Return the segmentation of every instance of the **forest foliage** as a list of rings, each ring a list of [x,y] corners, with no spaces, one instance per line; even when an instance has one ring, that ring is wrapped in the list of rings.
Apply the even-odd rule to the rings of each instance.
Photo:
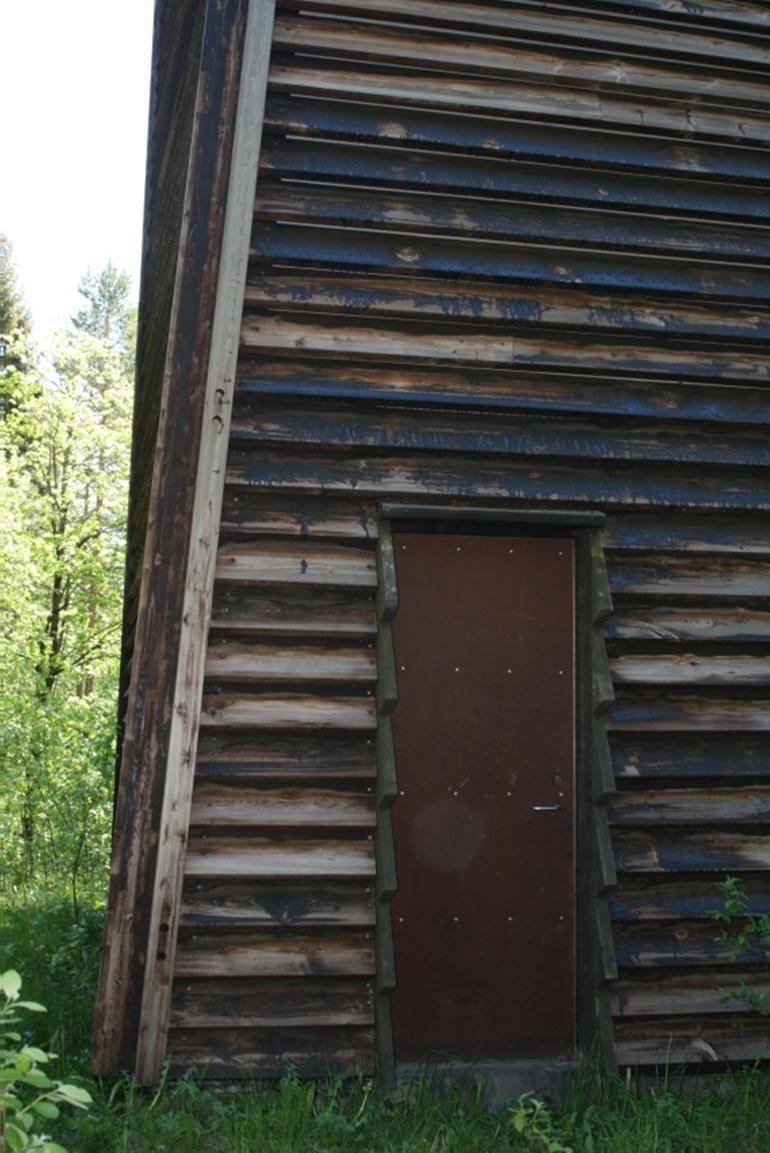
[[[110,264],[99,273],[87,272],[80,285],[82,305],[50,350],[38,351],[33,344],[28,315],[19,296],[6,246],[0,245],[0,321],[7,331],[0,330],[0,717],[0,870],[5,898],[67,892],[76,910],[81,900],[104,897],[111,818],[129,462],[135,320],[128,277]]]

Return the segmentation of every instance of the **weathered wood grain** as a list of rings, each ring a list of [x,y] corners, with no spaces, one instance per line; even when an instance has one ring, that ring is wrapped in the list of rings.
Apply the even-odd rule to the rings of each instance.
[[[290,586],[285,585],[254,591],[250,585],[220,583],[215,589],[210,623],[217,636],[236,634],[276,636],[304,638],[329,637],[372,638],[376,632],[374,601],[366,590],[338,592],[335,588]]]
[[[626,685],[702,685],[729,686],[733,685],[764,686],[770,684],[770,656],[747,656],[742,654],[706,655],[690,652],[676,654],[639,653],[633,654],[625,653],[610,660],[610,669],[614,683]]]
[[[263,494],[224,491],[220,536],[263,534],[288,537],[376,540],[378,528],[373,502],[338,501],[307,498],[298,501],[273,495],[267,500]]]
[[[620,608],[607,623],[605,629],[608,639],[637,640],[664,642],[713,641],[743,643],[770,643],[770,612],[747,609],[737,606],[729,608],[703,606],[672,608],[643,604]]]
[[[324,361],[268,362],[247,358],[240,363],[240,393],[253,405],[257,397],[283,395],[343,401],[366,400],[376,403],[449,405],[460,409],[496,409],[548,415],[620,417],[624,422],[694,420],[708,427],[721,424],[762,425],[770,419],[770,393],[761,389],[715,385],[682,387],[671,380],[652,382],[635,377],[621,381],[612,377],[560,376],[548,373],[445,368],[426,372],[402,365],[399,369],[379,369],[366,362],[328,365]]]
[[[275,60],[269,73],[270,85],[276,91],[314,94],[331,91],[348,99],[370,98],[383,103],[408,104],[440,110],[467,111],[545,118],[557,123],[594,125],[600,123],[623,130],[657,131],[668,135],[720,140],[757,145],[769,139],[770,129],[761,115],[714,111],[708,105],[700,107],[691,102],[674,100],[670,103],[649,102],[649,96],[635,99],[631,93],[624,99],[589,89],[564,91],[557,87],[529,83],[527,78],[504,80],[458,76],[397,74],[367,70],[360,64],[309,67]],[[343,32],[337,32],[346,48],[350,48],[350,41],[345,42]],[[404,37],[406,47],[410,38]]]
[[[218,1028],[256,1029],[324,1028],[354,1026],[372,1026],[374,1021],[373,992],[369,981],[341,979],[333,981],[306,979],[300,980],[231,978],[227,979],[204,979],[175,981],[170,1021],[171,1029]]]
[[[613,838],[616,862],[619,873],[730,872],[734,870],[753,872],[765,870],[770,867],[770,836],[740,832],[642,832],[616,831]]]
[[[633,113],[631,101],[613,99],[616,92],[625,98],[635,92],[658,99],[685,99],[694,105],[689,134],[711,133],[744,139],[761,138],[761,117],[747,116],[748,126],[740,119],[714,113],[707,105],[712,100],[718,109],[732,104],[760,112],[770,101],[766,87],[752,78],[722,77],[717,70],[686,72],[662,61],[652,66],[626,57],[623,61],[534,50],[523,45],[511,45],[486,37],[479,42],[467,37],[440,36],[415,29],[407,31],[383,25],[375,29],[365,23],[297,19],[281,16],[275,21],[274,46],[342,59],[397,62],[403,67],[422,68],[428,59],[433,70],[451,70],[453,75],[491,76],[498,87],[501,76],[517,81],[571,85],[569,97],[554,90],[551,97],[554,103],[585,107],[593,101],[603,109],[608,120]],[[635,125],[673,129],[677,110],[661,109],[656,104],[642,117],[636,109]],[[597,94],[608,91],[614,94],[609,100]],[[433,84],[439,89],[442,78],[436,77]]]
[[[169,1036],[170,1072],[172,1077],[182,1075],[192,1067],[204,1072],[208,1080],[222,1080],[266,1078],[276,1079],[284,1076],[288,1064],[303,1078],[320,1078],[327,1076],[331,1066],[338,1074],[353,1076],[371,1076],[374,1072],[374,1036],[371,1028],[341,1028],[319,1029],[292,1028],[248,1029],[201,1029],[174,1029]]]
[[[512,164],[505,159],[450,155],[401,147],[397,144],[366,149],[342,143],[325,143],[321,149],[314,141],[271,139],[264,144],[259,163],[263,173],[405,189],[411,188],[477,195],[579,204],[588,206],[605,205],[638,212],[692,213],[700,217],[760,221],[766,216],[768,196],[763,189],[735,183],[713,183],[702,180],[666,180],[640,173],[583,170],[579,165]],[[337,79],[354,93],[371,95],[384,104],[390,97],[391,87],[380,77],[370,78],[362,74],[327,73],[332,83]],[[300,81],[311,92],[323,93],[324,85],[311,70],[273,69],[275,87],[291,90],[292,81]],[[406,87],[414,103],[419,103],[430,87],[410,79]],[[398,121],[403,111],[400,107],[389,114],[388,122]],[[490,117],[489,132],[495,134],[499,120]],[[626,138],[630,158],[634,142]],[[618,286],[627,293],[631,285]]]
[[[310,735],[299,733],[286,733],[277,737],[263,734],[249,735],[213,730],[202,734],[199,739],[196,778],[239,780],[246,785],[251,781],[277,780],[284,783],[300,780],[372,779],[376,776],[374,740],[358,735],[339,737],[333,734],[317,733]]]
[[[607,806],[610,823],[616,827],[660,827],[664,825],[696,826],[709,825],[720,827],[745,824],[752,825],[770,823],[770,786],[745,786],[738,789],[723,787],[708,789],[684,789],[664,788],[653,791],[619,793],[610,799]]]
[[[560,329],[635,336],[638,340],[648,336],[685,340],[766,342],[770,337],[770,315],[766,310],[723,304],[715,306],[702,301],[648,300],[630,295],[604,295],[571,286],[564,289],[446,281],[436,283],[404,274],[396,280],[367,276],[352,279],[340,274],[301,271],[293,274],[254,270],[247,282],[244,302],[246,311],[320,312],[349,317],[405,318],[491,325],[503,322],[528,330],[541,329],[550,334]],[[694,344],[689,348],[702,375],[708,373],[709,358]],[[738,362],[733,371],[742,371]]]
[[[697,14],[686,8],[688,24],[681,28],[607,19],[595,12],[588,14],[580,6],[560,4],[557,11],[549,11],[547,4],[519,4],[507,2],[504,7],[456,2],[449,7],[435,0],[382,0],[377,9],[378,20],[440,28],[459,28],[518,39],[548,40],[555,36],[561,44],[573,42],[611,52],[615,45],[622,47],[624,55],[639,52],[657,58],[673,56],[679,64],[687,60],[704,58],[723,70],[738,66],[755,66],[770,63],[770,53],[763,44],[722,38],[712,28],[707,35],[698,25],[707,7],[724,18],[724,5],[701,5]],[[369,9],[359,0],[279,0],[279,9],[349,14],[360,19]],[[659,8],[666,15],[676,7],[672,3]]]
[[[647,876],[640,878],[627,877],[610,896],[610,911],[614,922],[654,921],[659,922],[705,920],[718,932],[718,927],[714,918],[715,913],[724,911],[724,900],[717,888],[717,879],[710,883],[702,878],[681,880],[676,878],[657,878],[652,880]],[[749,909],[757,914],[770,913],[770,890],[762,877],[750,877],[741,877],[741,887],[747,899]]]
[[[353,647],[344,647],[327,643],[313,645],[293,643],[279,645],[232,639],[212,640],[208,647],[206,661],[206,675],[209,683],[233,681],[264,684],[289,682],[297,686],[307,682],[374,684],[377,676],[374,648],[372,644]]]
[[[197,932],[179,934],[175,975],[176,980],[197,977],[233,977],[371,976],[374,972],[373,934],[368,931],[308,935],[288,930],[277,932],[258,932],[218,933],[212,936]]]
[[[457,452],[565,459],[661,462],[665,464],[694,463],[766,469],[770,466],[770,445],[764,432],[720,434],[715,431],[680,426],[675,429],[638,423],[632,430],[578,422],[519,419],[506,414],[484,415],[435,411],[390,412],[386,415],[379,409],[332,406],[328,401],[322,405],[276,403],[260,398],[259,403],[241,403],[233,419],[231,444],[244,452],[249,444],[284,445],[290,449],[303,445],[369,449],[392,449],[423,452]],[[764,363],[770,377],[770,360]],[[225,569],[220,561],[220,576]]]
[[[288,223],[255,227],[252,234],[251,260],[266,264],[296,261],[302,265],[323,265],[345,269],[400,273],[406,267],[412,275],[482,278],[523,283],[530,282],[563,285],[578,283],[607,292],[614,287],[661,294],[692,295],[766,305],[770,300],[766,274],[752,266],[703,261],[691,263],[660,257],[652,260],[630,253],[581,250],[461,238],[436,238],[408,232],[394,233],[358,228],[308,226]]]
[[[503,501],[567,506],[604,504],[609,508],[669,508],[673,505],[700,510],[770,511],[770,480],[763,476],[747,477],[726,471],[692,472],[633,471],[628,469],[586,465],[579,470],[531,461],[469,459],[399,455],[362,457],[340,454],[290,454],[257,450],[231,452],[227,478],[232,485],[271,487],[292,492],[315,491],[320,487],[334,493],[349,492],[391,498],[426,497]],[[745,577],[766,596],[766,572],[750,569]],[[724,593],[733,585],[711,566],[712,587]],[[650,587],[656,587],[649,577],[662,577],[666,570],[662,563],[656,571],[645,566],[640,568]],[[692,582],[702,587],[705,595],[712,595],[709,581],[691,573]],[[647,587],[625,582],[622,589],[636,592]],[[682,578],[678,587],[689,592]],[[678,567],[672,575],[677,581]]]
[[[181,925],[186,929],[201,928],[205,930],[278,927],[372,927],[374,923],[374,891],[370,881],[326,881],[320,887],[317,880],[245,880],[229,877],[225,881],[188,878],[185,883],[182,900]]]
[[[767,598],[770,594],[770,562],[716,557],[682,558],[638,555],[628,558],[609,558],[610,585],[615,596],[676,597],[721,597],[738,600],[749,598]]]
[[[641,737],[627,737],[619,733],[612,741],[612,758],[616,776],[621,779],[679,780],[716,779],[770,779],[770,739],[759,735],[738,733],[714,734],[706,737],[672,740],[670,734],[661,735],[647,734]]]
[[[443,197],[426,199],[422,194],[386,194],[356,189],[308,187],[263,180],[254,205],[256,220],[306,223],[322,226],[368,227],[402,233],[463,238],[495,239],[507,242],[546,244],[680,255],[688,252],[692,260],[717,260],[767,263],[770,253],[770,239],[760,226],[731,227],[725,224],[633,217],[621,213],[518,204],[514,214],[508,204]]]
[[[745,732],[770,732],[770,699],[718,699],[710,697],[681,697],[672,695],[655,699],[622,697],[617,699],[608,714],[607,725],[611,732],[625,732],[658,733],[687,732],[702,734],[706,732],[736,734],[736,740]]]
[[[195,787],[190,818],[191,827],[264,827],[277,826],[282,828],[319,826],[331,828],[372,828],[376,823],[373,795],[363,792],[321,788],[309,786],[289,788],[254,788],[238,783],[226,785],[201,781]]]
[[[770,1042],[768,1038],[766,1021],[746,1020],[738,1030],[732,1028],[729,1013],[726,1019],[707,1018],[703,1020],[675,1018],[653,1022],[644,1020],[631,1023],[619,1021],[616,1027],[616,1050],[619,1063],[625,1066],[674,1066],[685,1064],[704,1069],[728,1062],[762,1060],[770,1056]]]
[[[230,582],[241,581],[256,584],[303,584],[309,587],[331,585],[340,588],[373,588],[376,582],[374,552],[369,549],[307,541],[293,542],[250,541],[220,545],[217,555],[217,579]]]
[[[202,701],[201,728],[221,727],[302,730],[335,729],[368,731],[377,728],[373,697],[345,697],[315,696],[286,692],[267,694],[205,694]]]
[[[289,840],[266,837],[249,836],[241,838],[201,837],[190,839],[186,864],[186,878],[302,878],[311,877],[368,879],[375,875],[373,840],[310,840],[293,837]]]
[[[713,516],[698,518],[674,515],[650,517],[642,515],[612,516],[600,532],[605,550],[618,550],[635,553],[656,553],[660,552],[728,554],[764,556],[770,554],[770,524],[765,517],[742,519]]]
[[[742,1016],[752,1011],[738,992],[742,985],[758,996],[767,996],[770,992],[770,982],[766,977],[750,971],[737,974],[729,972],[715,974],[709,971],[703,974],[667,977],[663,980],[620,980],[614,987],[611,994],[612,1011],[618,1017],[627,1019],[675,1015],[738,1014]]]
[[[759,945],[751,944],[741,949],[719,940],[719,927],[702,922],[679,921],[674,925],[639,924],[617,926],[615,933],[615,945],[618,965],[621,969],[648,968],[678,968],[698,965],[723,966],[762,964],[765,955]]]

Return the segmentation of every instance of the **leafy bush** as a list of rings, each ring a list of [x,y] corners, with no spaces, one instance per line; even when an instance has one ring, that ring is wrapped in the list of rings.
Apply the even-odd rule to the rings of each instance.
[[[21,1011],[36,1013],[46,1012],[45,1008],[35,1001],[20,1001],[21,978],[14,969],[0,974],[0,1095],[0,1153],[25,1153],[43,1148],[50,1153],[67,1153],[44,1132],[36,1132],[40,1126],[59,1117],[59,1104],[66,1104],[83,1110],[92,1102],[91,1095],[83,1088],[50,1078],[41,1066],[48,1064],[54,1055],[38,1047],[25,1043],[19,1028],[22,1022]]]

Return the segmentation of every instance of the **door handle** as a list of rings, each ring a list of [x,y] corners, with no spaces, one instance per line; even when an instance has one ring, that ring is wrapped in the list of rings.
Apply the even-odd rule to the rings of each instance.
[[[561,804],[550,804],[548,805],[536,805],[532,806],[532,812],[553,812],[561,810]]]

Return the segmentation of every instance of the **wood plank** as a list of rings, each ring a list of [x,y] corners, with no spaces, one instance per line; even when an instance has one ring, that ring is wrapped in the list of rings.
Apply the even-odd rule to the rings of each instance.
[[[375,507],[372,502],[342,501],[325,498],[294,500],[271,495],[268,500],[264,494],[233,492],[225,489],[220,535],[263,534],[311,539],[316,537],[349,540],[377,540],[378,525]]]
[[[691,133],[711,132],[740,138],[743,120],[712,112],[707,103],[712,100],[720,109],[733,105],[756,110],[766,106],[770,100],[766,85],[752,78],[722,77],[717,70],[684,70],[671,64],[656,62],[654,66],[629,58],[619,59],[551,52],[524,45],[512,45],[488,36],[477,42],[467,36],[442,36],[415,29],[404,30],[385,25],[373,28],[368,23],[297,19],[281,15],[275,20],[274,47],[294,51],[310,50],[314,55],[333,57],[335,61],[346,59],[393,63],[412,68],[429,67],[433,72],[450,71],[452,75],[490,76],[497,83],[502,76],[521,83],[528,82],[570,86],[570,99],[581,105],[586,96],[605,106],[609,119],[613,119],[613,104],[630,111],[635,106],[629,101],[605,100],[598,94],[609,91],[626,96],[634,94],[694,102]],[[662,123],[663,112],[653,105],[651,115],[641,118],[637,107],[634,124],[672,128],[677,109],[670,110],[668,123]],[[762,138],[751,114],[744,138]],[[556,90],[551,98],[556,101],[565,97]]]
[[[611,517],[600,532],[604,549],[634,552],[666,552],[758,555],[762,556],[770,554],[770,522],[765,518],[743,519],[716,517],[699,518],[695,517],[630,515]]]
[[[744,1021],[740,1029],[733,1029],[729,1014],[726,1019],[684,1020],[675,1018],[661,1021],[618,1022],[616,1028],[616,1050],[619,1063],[624,1066],[639,1066],[691,1064],[700,1069],[707,1069],[710,1064],[767,1059],[770,1054],[770,1044],[766,1021]]]
[[[740,226],[613,213],[603,208],[596,210],[562,208],[555,206],[517,204],[513,213],[510,205],[484,200],[427,197],[421,193],[399,195],[359,189],[329,188],[262,181],[255,200],[255,220],[364,228],[461,238],[494,239],[508,243],[563,245],[567,247],[685,255],[696,261],[715,259],[724,261],[765,262],[770,258],[770,239],[765,228],[746,225]]]
[[[362,148],[351,144],[309,141],[272,139],[264,143],[260,158],[261,172],[281,178],[291,176],[337,182],[484,196],[567,203],[595,207],[599,205],[643,213],[648,212],[759,222],[766,218],[768,195],[763,189],[736,183],[713,183],[699,179],[664,179],[643,173],[616,171],[595,171],[568,164],[512,164],[505,158],[495,159],[476,156],[445,155],[438,151],[421,151],[396,144]],[[379,105],[391,100],[392,84],[382,84],[383,78],[364,74],[339,73],[330,79],[354,90],[354,100],[358,94],[373,96]],[[283,76],[290,91],[292,80],[300,79],[312,86],[318,75],[311,70],[273,69],[280,86]],[[413,105],[427,86],[416,85],[411,77],[407,89]],[[496,131],[498,118],[488,117],[490,134]],[[399,139],[398,118],[387,122],[395,124],[394,138]],[[329,92],[322,83],[317,90],[327,96]],[[404,109],[393,110],[394,117],[401,118]],[[458,117],[446,117],[454,126]],[[463,107],[463,116],[471,109]]]
[[[375,652],[373,645],[346,647],[328,644],[317,645],[257,643],[226,638],[210,641],[206,659],[206,676],[209,683],[226,681],[270,683],[292,682],[297,685],[307,682],[374,684],[377,679]]]
[[[744,700],[669,696],[665,698],[640,699],[618,698],[608,713],[607,723],[609,732],[670,732],[713,733],[728,732],[739,734],[746,732],[770,732],[770,699]]]
[[[619,508],[680,506],[694,509],[770,511],[770,481],[761,476],[749,478],[718,471],[656,473],[587,466],[578,470],[551,465],[533,467],[533,462],[481,460],[442,457],[374,456],[364,459],[347,455],[270,453],[256,449],[247,453],[232,451],[227,478],[232,485],[272,487],[293,491],[314,490],[320,486],[335,492],[354,492],[396,500],[402,497],[449,497],[456,499],[496,500],[566,506],[603,504]],[[761,595],[765,595],[765,576],[752,570],[751,578],[760,577]],[[692,574],[692,582],[710,592],[709,584]],[[725,592],[725,581],[711,579],[713,586]],[[655,577],[660,580],[664,566],[659,566]],[[690,595],[683,579],[679,585]]]
[[[396,76],[391,72],[365,71],[354,63],[311,67],[286,63],[275,57],[268,77],[274,91],[332,95],[349,99],[370,98],[384,103],[407,104],[436,109],[545,118],[556,123],[595,125],[602,124],[623,130],[653,132],[698,139],[716,139],[755,146],[768,140],[770,130],[761,116],[714,111],[710,107],[680,102],[663,103],[617,98],[597,91],[572,89],[566,93],[563,89],[521,81],[455,76],[401,74]],[[661,80],[659,73],[654,70],[653,77]],[[413,42],[405,37],[405,47]]]
[[[230,582],[241,581],[257,584],[304,584],[311,587],[331,585],[343,588],[373,588],[376,584],[375,558],[373,550],[347,545],[336,545],[306,541],[267,542],[251,540],[221,545],[217,553],[217,579]]]
[[[527,329],[585,329],[595,333],[653,335],[659,344],[661,335],[682,341],[696,339],[766,342],[770,337],[770,315],[765,310],[723,305],[716,307],[700,302],[660,299],[653,302],[631,296],[605,295],[576,290],[496,284],[452,282],[434,283],[405,275],[396,280],[366,276],[351,281],[347,276],[304,271],[300,274],[252,274],[245,288],[245,307],[249,310],[333,313],[348,317],[371,316],[428,320],[471,321],[477,325],[502,323]],[[709,372],[707,357],[698,357],[702,373]],[[692,345],[691,352],[698,353],[699,345]]]
[[[385,116],[380,105],[347,101],[288,98],[273,93],[267,104],[266,129],[278,135],[379,145],[439,149],[531,163],[545,162],[561,165],[588,165],[618,170],[635,170],[650,175],[720,179],[736,183],[747,180],[766,181],[770,175],[768,159],[763,150],[744,147],[728,149],[704,142],[689,142],[686,148],[668,139],[621,132],[590,133],[552,123],[534,124],[525,120],[468,115],[452,116],[403,106]]]
[[[367,792],[314,787],[276,788],[245,786],[239,782],[229,785],[201,780],[195,786],[190,818],[191,827],[283,827],[374,828],[376,821],[372,788]]]
[[[371,981],[340,979],[339,980],[223,979],[204,979],[175,980],[170,1023],[172,1029],[203,1029],[220,1028],[259,1029],[326,1028],[352,1026],[372,1026],[374,1021],[374,1001]]]
[[[374,1032],[371,1028],[293,1029],[174,1029],[168,1039],[171,1056],[170,1075],[174,1077],[183,1075],[196,1067],[211,1081],[240,1079],[252,1082],[255,1078],[278,1079],[285,1075],[287,1067],[291,1067],[302,1078],[323,1078],[330,1075],[369,1076],[374,1074]]]
[[[671,608],[646,605],[636,605],[619,609],[605,627],[606,636],[611,639],[682,642],[691,641],[721,641],[743,643],[770,643],[770,612],[746,609],[739,606],[728,608],[717,607]]]
[[[240,880],[229,876],[225,881],[210,881],[188,878],[185,883],[180,924],[186,929],[201,928],[210,931],[219,929],[282,927],[374,927],[374,895],[371,881],[317,882],[286,880]]]
[[[231,444],[244,452],[250,444],[355,448],[451,453],[502,454],[561,459],[565,458],[680,463],[739,465],[749,468],[770,469],[770,442],[763,432],[719,434],[680,426],[674,431],[655,425],[611,428],[579,422],[518,419],[504,414],[488,415],[433,411],[399,412],[324,405],[272,403],[263,399],[250,403],[245,398],[238,406],[232,422]],[[770,380],[770,360],[766,363]]]
[[[374,840],[310,840],[293,837],[287,841],[274,838],[249,836],[244,838],[198,837],[190,839],[186,867],[186,878],[306,878],[310,877],[354,879],[369,879],[375,876]]]
[[[762,560],[750,560],[716,557],[681,558],[638,555],[630,558],[608,558],[611,590],[614,596],[642,596],[721,597],[738,600],[749,598],[765,598],[770,596],[770,563]]]
[[[671,832],[659,833],[616,831],[613,838],[618,873],[730,872],[734,870],[754,872],[770,868],[770,837],[742,832]]]
[[[652,880],[647,876],[635,880],[629,876],[609,896],[611,918],[616,922],[704,920],[717,929],[713,914],[724,909],[724,899],[717,887],[717,879],[711,880],[703,878],[681,880],[666,878]],[[756,914],[770,913],[770,890],[762,877],[754,879],[750,877],[741,877],[741,887],[747,898],[750,910]]]
[[[727,686],[733,685],[762,686],[770,684],[770,656],[747,656],[742,654],[716,655],[685,652],[675,654],[641,653],[631,654],[625,653],[610,660],[610,669],[615,683],[626,685],[704,685]]]
[[[762,4],[741,2],[737,0],[699,0],[697,16],[693,13],[690,0],[592,0],[594,7],[608,10],[624,19],[629,13],[636,19],[641,15],[650,17],[670,29],[681,28],[706,27],[734,36],[737,30],[744,34],[759,34],[770,29],[770,14]],[[539,8],[550,7],[550,0],[539,0],[535,6]],[[582,4],[568,3],[567,8],[582,10]]]
[[[705,739],[686,738],[674,742],[670,737],[614,738],[612,753],[615,774],[620,779],[678,780],[770,778],[770,739],[746,734],[712,735]]]
[[[724,70],[737,65],[754,66],[770,64],[770,53],[764,44],[742,40],[737,42],[727,33],[692,31],[692,24],[683,29],[658,27],[619,19],[610,20],[595,12],[573,14],[565,4],[559,4],[558,8],[506,2],[502,7],[455,2],[449,7],[438,0],[382,0],[377,9],[377,19],[438,27],[442,31],[455,27],[516,40],[530,38],[550,44],[575,42],[605,52],[621,47],[624,55],[641,52],[657,58],[674,56],[678,64],[690,59],[705,59]],[[345,13],[360,18],[368,9],[358,0],[279,0],[279,9],[324,13]],[[688,8],[688,19],[693,22],[693,14]]]
[[[200,932],[179,934],[175,975],[176,981],[196,977],[247,977],[372,976],[374,972],[374,950],[373,935],[370,931],[304,934],[284,930],[276,931],[205,934]]]
[[[332,588],[282,586],[278,589],[254,592],[247,584],[242,586],[221,584],[215,588],[211,625],[218,636],[240,634],[307,638],[322,637],[372,638],[376,632],[374,598],[353,591],[340,592]]]
[[[770,995],[770,982],[767,977],[750,971],[744,973],[690,974],[657,980],[621,980],[611,990],[612,1013],[619,1018],[653,1017],[666,1015],[746,1014],[752,1011],[737,994],[742,983],[757,995]]]
[[[405,267],[413,275],[479,278],[524,283],[543,283],[563,286],[576,283],[597,289],[693,296],[767,304],[770,298],[766,275],[752,266],[709,262],[687,262],[661,257],[655,259],[617,251],[596,253],[584,250],[481,240],[431,237],[406,231],[391,233],[359,227],[310,226],[288,223],[260,224],[252,230],[251,260],[255,263],[268,265],[295,262],[302,266],[315,265],[354,270],[400,273]],[[269,344],[265,332],[260,347],[284,347],[275,336]]]
[[[770,380],[767,355],[744,352],[738,358],[734,351],[679,349],[647,344],[633,346],[615,342],[591,343],[560,337],[558,343],[547,339],[530,339],[493,330],[476,332],[469,326],[407,329],[384,323],[365,327],[350,323],[297,319],[291,314],[287,317],[251,313],[244,317],[241,346],[248,357],[254,352],[283,355],[298,352],[301,356],[344,357],[353,360],[383,358],[394,367],[402,360],[422,368],[436,365],[505,368],[516,371],[546,372],[568,370],[579,372],[625,373],[640,377],[647,375],[688,377],[762,384]],[[239,402],[239,416],[245,406]]]
[[[723,966],[759,964],[763,963],[763,952],[757,945],[739,949],[719,941],[719,926],[701,922],[690,923],[683,921],[672,924],[642,924],[617,926],[614,935],[618,965],[621,969],[650,968],[656,969],[686,967],[696,965]]]
[[[374,741],[358,735],[341,738],[334,735],[317,733],[310,736],[290,732],[277,738],[260,734],[256,736],[210,731],[200,736],[195,778],[239,780],[244,783],[277,780],[283,783],[312,779],[325,780],[372,780],[376,777]]]
[[[201,725],[203,729],[223,726],[268,729],[327,729],[372,730],[377,727],[373,697],[326,697],[289,693],[257,694],[247,695],[223,694],[205,694],[202,700]]]
[[[770,822],[770,786],[745,786],[741,788],[684,789],[666,789],[618,793],[607,804],[610,824],[616,827],[661,827],[667,824],[684,826],[712,825],[721,827],[745,824],[753,825]]]
[[[705,424],[765,425],[770,419],[770,393],[767,389],[690,383],[685,386],[674,380],[645,380],[637,374],[622,378],[592,374],[586,377],[530,370],[506,372],[471,368],[415,369],[409,365],[384,369],[368,362],[330,363],[324,359],[305,360],[300,354],[293,360],[276,362],[250,356],[241,358],[239,370],[239,398],[269,395],[334,398],[343,401],[360,399],[397,404],[449,404],[461,409],[505,409],[548,414],[600,415],[653,421],[692,420]]]

